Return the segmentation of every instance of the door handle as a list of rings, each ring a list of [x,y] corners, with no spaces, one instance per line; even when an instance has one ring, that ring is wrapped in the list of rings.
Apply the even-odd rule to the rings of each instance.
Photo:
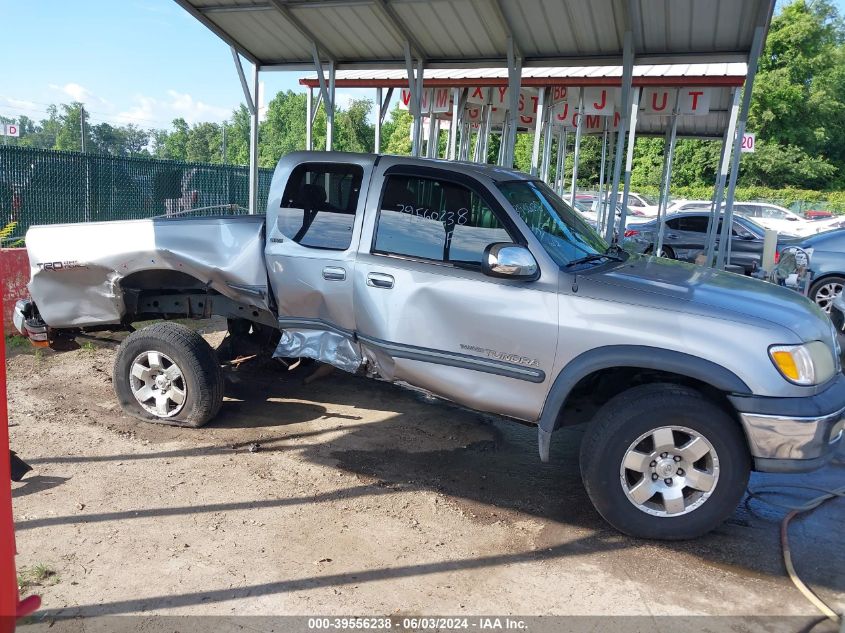
[[[678,235],[673,233],[669,233],[665,236],[671,239],[678,239]]]
[[[367,285],[372,287],[386,289],[391,289],[394,284],[394,278],[392,275],[381,273],[369,273],[367,276]]]
[[[346,277],[346,273],[345,269],[341,267],[327,266],[322,271],[322,275],[325,280],[338,281],[343,281]]]

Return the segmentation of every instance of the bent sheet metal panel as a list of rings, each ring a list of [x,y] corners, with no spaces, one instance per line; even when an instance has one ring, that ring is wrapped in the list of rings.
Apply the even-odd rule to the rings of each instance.
[[[267,277],[263,254],[263,216],[167,218],[33,227],[26,233],[31,273],[29,290],[45,322],[52,327],[76,327],[119,323],[126,312],[120,282],[132,273],[153,270],[166,270],[186,273],[223,295],[241,303],[266,309],[268,305]]]

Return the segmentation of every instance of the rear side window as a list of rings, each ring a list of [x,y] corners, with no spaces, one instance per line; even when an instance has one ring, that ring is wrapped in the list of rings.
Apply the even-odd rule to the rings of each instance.
[[[406,256],[436,261],[480,265],[485,248],[493,242],[512,242],[511,237],[489,206],[473,191],[459,184],[435,179],[397,175],[387,177],[377,226],[373,252]]]
[[[311,163],[297,166],[292,172],[285,189],[277,222],[279,230],[290,239],[304,246],[315,248],[335,250],[347,250],[351,244],[353,227],[364,170],[360,165]]]
[[[688,216],[686,217],[680,218],[680,223],[679,230],[691,232],[703,233],[707,232],[709,219],[704,216]]]

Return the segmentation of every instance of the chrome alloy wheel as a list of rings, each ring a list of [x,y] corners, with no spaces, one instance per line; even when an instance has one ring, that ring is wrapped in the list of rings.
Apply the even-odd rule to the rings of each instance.
[[[628,500],[641,511],[660,517],[678,516],[691,512],[703,504],[716,488],[719,475],[719,460],[713,445],[702,435],[688,428],[680,426],[663,426],[645,433],[635,440],[625,452],[620,469],[621,484]]]
[[[160,418],[172,417],[180,412],[186,400],[186,385],[182,371],[171,358],[164,354],[154,351],[146,351],[137,356],[133,362],[130,371],[130,388],[137,401],[146,411]]]
[[[842,293],[843,287],[842,283],[831,281],[820,286],[816,291],[814,296],[814,300],[819,307],[825,312],[829,314],[834,299]]]

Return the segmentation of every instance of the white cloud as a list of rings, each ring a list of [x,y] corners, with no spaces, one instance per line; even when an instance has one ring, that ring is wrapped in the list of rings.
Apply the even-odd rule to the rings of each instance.
[[[341,109],[348,109],[354,99],[358,98],[358,99],[362,98],[362,94],[348,91],[336,90],[335,97],[336,106]]]
[[[169,124],[175,118],[181,117],[191,124],[204,121],[220,121],[227,118],[231,115],[232,109],[209,104],[196,99],[188,93],[183,93],[173,90],[167,90],[167,98],[161,99],[144,95],[136,95],[133,99],[133,106],[115,115],[115,119],[125,123],[135,123],[142,126],[156,125],[161,127]]]
[[[34,120],[40,120],[46,117],[46,106],[37,102],[0,95],[0,114],[5,117],[10,118],[16,118],[22,115],[26,116]]]
[[[52,83],[48,86],[53,90],[59,92],[75,101],[81,102],[87,105],[93,105],[96,107],[112,107],[111,102],[95,94],[80,84],[74,82],[70,82],[60,86]]]

